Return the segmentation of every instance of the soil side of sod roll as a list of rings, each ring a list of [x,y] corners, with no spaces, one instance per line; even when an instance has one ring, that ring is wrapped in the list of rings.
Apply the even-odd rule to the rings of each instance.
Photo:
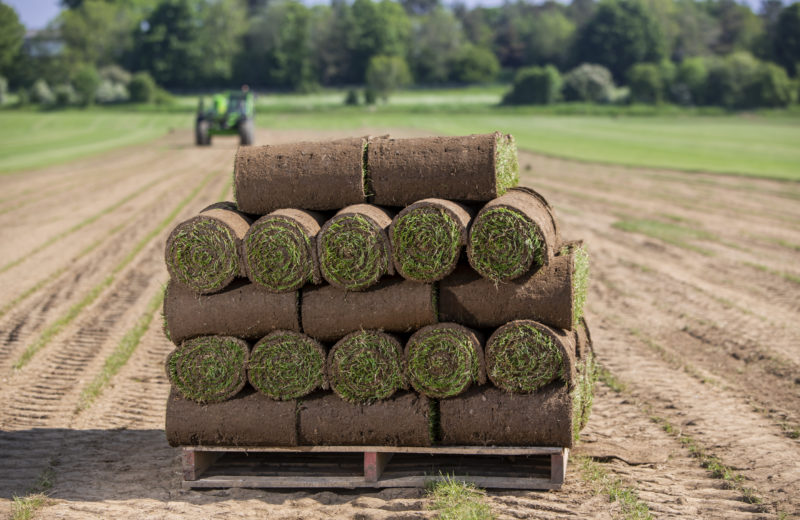
[[[235,158],[234,177],[235,199],[240,210],[248,213],[264,215],[281,208],[298,208],[310,210],[332,210],[365,201],[365,172],[363,161],[366,138],[358,137],[325,142],[306,142],[261,146],[239,147]]]
[[[243,240],[243,255],[247,275],[251,282],[258,284],[274,292],[290,292],[301,288],[307,283],[317,284],[321,282],[316,244],[317,236],[326,218],[320,213],[290,208],[276,210],[253,223]]]
[[[467,265],[461,265],[449,276],[439,282],[439,317],[441,321],[452,321],[476,328],[494,328],[516,319],[532,319],[557,328],[572,329],[574,324],[573,256],[556,256],[550,264],[509,282],[496,283],[481,276]]]
[[[165,250],[165,261],[171,278],[178,281],[198,293],[205,294],[216,292],[230,284],[236,277],[245,276],[244,265],[242,258],[242,241],[252,222],[250,218],[232,207],[231,203],[224,202],[214,204],[204,209],[199,215],[177,225],[168,237]]]
[[[576,382],[575,335],[570,331],[551,328],[532,320],[515,320],[497,329],[487,340],[485,351],[485,357],[487,376],[495,386],[508,392],[519,393],[528,393],[535,392],[552,381],[560,379],[567,384],[570,391]]]
[[[540,194],[529,188],[513,188],[502,196],[487,203],[473,220],[467,246],[467,256],[472,267],[483,276],[496,282],[510,281],[551,262],[556,252],[560,241],[557,223],[550,205]]]
[[[515,144],[512,136],[498,133],[452,137],[434,137],[402,139],[382,138],[370,139],[367,150],[367,162],[373,203],[391,206],[406,206],[423,199],[434,197],[451,200],[468,201],[489,201],[501,195],[518,182],[519,170]]]
[[[247,368],[248,380],[254,388],[268,397],[278,400],[287,400],[302,397],[317,389],[327,389],[328,385],[325,371],[326,351],[322,345],[312,338],[300,332],[280,330],[271,333],[256,343],[251,352]]]
[[[522,395],[508,393],[498,388],[491,387],[473,388],[459,396],[441,400],[439,404],[440,414],[441,445],[541,446],[573,447],[573,401],[566,385],[559,380],[542,388],[535,393]]]
[[[411,336],[405,347],[405,356],[409,383],[421,394],[431,398],[446,398],[461,394],[473,384],[483,385],[486,381],[482,334],[455,323],[441,323],[424,327]]]
[[[334,392],[346,402],[365,404],[388,398],[398,390],[407,388],[402,347],[399,341],[394,336],[375,330],[363,330],[347,335],[334,345],[328,355],[326,368],[330,385]]]
[[[373,446],[431,446],[431,440],[429,432],[431,417],[430,400],[413,392],[401,392],[388,399],[369,404],[353,404],[344,401],[334,394],[318,392],[301,401],[299,405],[299,441],[301,445],[350,445]]]
[[[394,274],[390,242],[388,236],[388,229],[392,221],[393,213],[386,209],[367,204],[357,204],[343,208],[332,218],[325,223],[318,234],[317,246],[321,274],[329,283],[343,289],[354,291],[365,289],[376,283],[382,276]]]
[[[383,278],[379,283],[364,291],[351,292],[329,285],[305,288],[302,292],[302,319],[305,333],[321,341],[336,341],[348,334],[359,330],[378,329],[394,333],[408,333],[437,321],[437,305],[434,285],[407,281],[399,277]]]
[[[226,401],[237,394],[243,389],[247,381],[247,369],[250,347],[245,341],[229,336],[206,336],[185,341],[168,356],[166,363],[166,371],[172,386],[188,399],[205,403]]]
[[[284,446],[288,447],[297,445],[297,409],[296,401],[277,401],[249,389],[244,390],[233,398],[224,402],[204,405],[183,398],[176,390],[172,389],[167,403],[165,428],[167,441],[172,446]]]
[[[422,282],[433,282],[442,279],[454,270],[460,258],[462,248],[467,242],[469,226],[474,213],[470,207],[452,201],[431,198],[419,201],[405,208],[396,215],[389,229],[395,270],[406,279]]]
[[[299,293],[273,293],[264,288],[243,280],[238,280],[221,292],[209,295],[199,295],[172,280],[168,284],[164,301],[165,330],[169,339],[177,345],[188,339],[199,336],[218,335],[226,335],[238,337],[250,341],[256,341],[277,329],[301,331],[299,308]]]

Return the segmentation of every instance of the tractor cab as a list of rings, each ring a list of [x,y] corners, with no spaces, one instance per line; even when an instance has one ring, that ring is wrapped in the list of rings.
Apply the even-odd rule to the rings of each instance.
[[[210,104],[207,109],[205,99],[201,97],[198,103],[198,107],[195,127],[196,145],[201,146],[211,145],[211,136],[216,135],[238,135],[240,139],[240,145],[252,145],[254,129],[253,123],[254,109],[254,98],[252,93],[244,88],[240,91],[231,91],[225,94],[216,94],[212,96]]]

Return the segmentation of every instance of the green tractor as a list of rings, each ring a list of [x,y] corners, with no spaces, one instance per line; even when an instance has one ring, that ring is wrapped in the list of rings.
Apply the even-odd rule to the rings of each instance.
[[[252,93],[244,87],[241,91],[231,91],[226,94],[215,94],[211,100],[211,106],[206,110],[205,105],[205,99],[201,97],[199,101],[195,127],[195,141],[197,146],[207,146],[211,144],[211,136],[216,135],[238,135],[240,139],[240,145],[252,145],[254,138],[254,98]]]

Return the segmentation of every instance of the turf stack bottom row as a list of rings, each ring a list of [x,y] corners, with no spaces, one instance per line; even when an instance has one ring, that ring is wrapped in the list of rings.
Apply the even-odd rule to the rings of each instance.
[[[588,278],[588,256],[582,242],[562,239],[552,207],[536,190],[519,187],[516,149],[512,136],[499,134],[405,139],[362,137],[332,141],[239,148],[234,166],[235,202],[216,203],[174,228],[167,242],[165,256],[170,278],[164,301],[164,331],[175,346],[165,362],[172,388],[167,407],[166,434],[172,446],[425,446],[446,445],[571,447],[590,415],[595,369],[590,332],[583,315]]]

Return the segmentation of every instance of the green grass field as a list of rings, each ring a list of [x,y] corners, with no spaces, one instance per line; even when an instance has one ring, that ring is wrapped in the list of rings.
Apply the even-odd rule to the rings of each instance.
[[[403,128],[422,129],[432,133],[455,134],[478,133],[498,130],[514,134],[520,148],[539,153],[585,161],[695,171],[703,171],[800,181],[800,111],[740,114],[724,114],[718,111],[694,111],[672,107],[623,107],[568,105],[523,108],[495,107],[503,92],[503,86],[442,90],[414,90],[395,94],[388,104],[370,107],[342,107],[345,91],[327,91],[307,96],[292,94],[258,96],[257,123],[260,127],[276,129],[337,129],[354,131],[364,128],[385,130]],[[142,107],[40,112],[28,110],[0,110],[0,174],[45,166],[156,138],[174,127],[191,128],[197,96],[178,97],[176,104],[167,108]]]

